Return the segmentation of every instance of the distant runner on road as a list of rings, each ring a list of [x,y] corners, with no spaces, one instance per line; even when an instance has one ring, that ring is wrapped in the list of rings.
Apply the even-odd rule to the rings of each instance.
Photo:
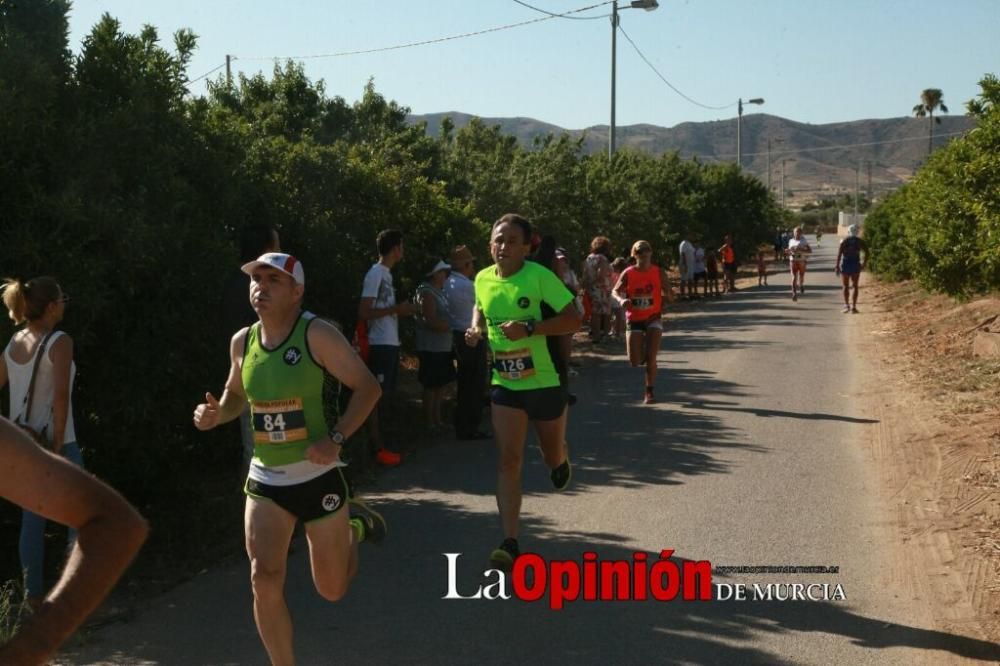
[[[529,424],[533,424],[554,487],[561,491],[570,484],[571,470],[566,441],[567,403],[566,389],[562,387],[546,342],[546,336],[571,334],[580,328],[580,316],[572,295],[555,274],[537,263],[527,262],[532,234],[530,222],[520,215],[506,214],[494,224],[491,234],[490,252],[495,264],[480,271],[475,278],[476,307],[471,325],[466,334],[466,343],[473,347],[487,334],[492,353],[491,407],[493,430],[498,449],[498,474],[497,503],[505,539],[490,555],[491,565],[509,570],[520,553],[518,541],[522,490],[521,478],[525,445]],[[546,302],[557,314],[553,317],[542,320],[541,304]]]
[[[860,273],[864,270],[868,257],[868,250],[865,241],[859,237],[859,227],[855,224],[848,226],[848,237],[840,241],[835,267],[836,274],[842,278],[844,302],[843,313],[858,313],[857,304]],[[850,295],[853,289],[853,296]]]
[[[637,263],[627,268],[621,275],[613,290],[615,296],[626,312],[627,350],[630,363],[634,368],[645,364],[645,381],[644,404],[650,404],[655,401],[654,395],[655,379],[657,371],[657,357],[662,330],[662,305],[664,297],[672,303],[674,297],[662,268],[651,263],[652,249],[649,242],[641,240],[634,243],[631,253]]]
[[[790,260],[792,300],[797,301],[799,293],[804,293],[804,284],[806,269],[807,257],[813,250],[803,235],[801,225],[794,228],[793,237],[789,240],[787,249],[785,251],[786,255]]]
[[[339,457],[343,441],[362,425],[380,397],[379,384],[342,334],[332,325],[301,309],[304,292],[304,269],[294,256],[280,253],[267,253],[241,267],[249,277],[249,297],[260,321],[235,333],[230,345],[231,367],[221,400],[206,392],[206,401],[195,408],[194,425],[203,431],[237,418],[249,401],[255,448],[246,485],[245,529],[257,628],[273,665],[294,665],[292,622],[284,597],[288,547],[297,521],[304,522],[314,584],[320,595],[332,602],[342,598],[358,568],[358,544],[362,541],[380,542],[387,531],[383,518],[362,503],[351,500]],[[322,399],[325,371],[353,390],[351,398],[337,425],[328,430]],[[361,512],[351,519],[343,508],[350,502]]]

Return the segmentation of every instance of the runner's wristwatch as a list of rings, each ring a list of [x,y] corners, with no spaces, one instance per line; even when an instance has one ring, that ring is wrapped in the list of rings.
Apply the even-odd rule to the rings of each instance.
[[[345,441],[345,436],[338,430],[333,429],[329,431],[328,435],[333,442],[338,445],[342,445]]]
[[[534,335],[535,329],[535,323],[532,321],[525,321],[524,324],[527,336],[531,336]]]

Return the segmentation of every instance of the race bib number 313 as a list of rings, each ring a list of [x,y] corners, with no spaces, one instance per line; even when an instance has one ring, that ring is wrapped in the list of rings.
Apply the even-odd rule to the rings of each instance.
[[[255,443],[261,444],[276,443],[288,443],[308,439],[308,434],[301,397],[292,399],[269,401],[256,401],[252,404],[254,439]]]

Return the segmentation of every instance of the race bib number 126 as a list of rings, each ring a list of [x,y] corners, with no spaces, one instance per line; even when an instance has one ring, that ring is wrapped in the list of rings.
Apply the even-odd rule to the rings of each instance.
[[[531,353],[529,349],[521,349],[508,352],[494,352],[494,366],[500,377],[506,380],[521,380],[535,375],[536,373]]]

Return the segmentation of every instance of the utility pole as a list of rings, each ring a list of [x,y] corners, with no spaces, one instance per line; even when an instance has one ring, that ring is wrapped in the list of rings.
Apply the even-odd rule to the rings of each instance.
[[[785,208],[785,167],[786,159],[782,158],[781,184],[781,206],[784,211]]]
[[[867,174],[868,178],[867,193],[869,204],[871,204],[873,200],[872,181],[872,163],[869,159],[867,162]]]
[[[612,3],[612,13],[611,20],[612,30],[611,53],[611,102],[610,117],[609,140],[609,163],[613,158],[616,146],[616,98],[616,41],[619,18],[617,0]]]
[[[767,145],[767,185],[769,196],[770,196],[772,190],[771,187],[771,140],[772,139],[768,138]]]
[[[738,112],[737,135],[737,165],[741,170],[742,166],[741,160],[742,156],[741,136],[743,104],[741,97],[738,100]]]
[[[737,141],[737,166],[742,170],[742,151],[741,132],[742,126],[743,102],[742,98],[738,98],[738,103]],[[747,100],[746,104],[751,104],[762,105],[766,101],[762,98],[754,98]]]
[[[231,68],[231,55],[227,54],[226,56],[226,73],[227,89],[231,89],[232,85]]]
[[[856,168],[856,183],[855,194],[854,213],[854,217],[852,221],[855,224],[857,224],[858,209],[859,203],[859,194],[860,172],[861,164],[860,159]]]
[[[611,54],[611,98],[610,119],[608,153],[610,162],[615,152],[616,146],[616,52],[617,32],[619,24],[619,11],[618,0],[613,0],[612,5],[611,23],[612,29]],[[653,11],[659,7],[658,0],[631,0],[631,4],[622,8],[643,9],[647,11]]]

